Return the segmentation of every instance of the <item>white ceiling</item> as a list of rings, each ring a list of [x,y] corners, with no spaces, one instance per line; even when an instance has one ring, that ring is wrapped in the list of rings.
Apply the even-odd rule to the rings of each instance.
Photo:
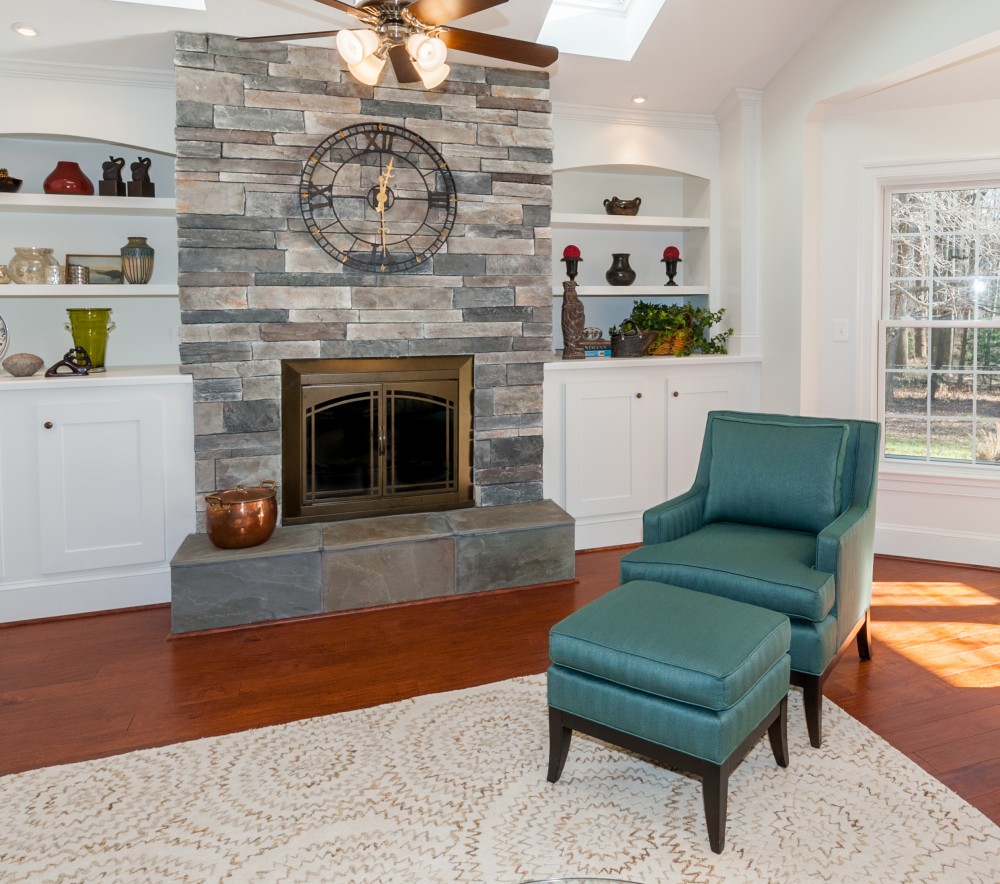
[[[646,111],[712,113],[734,87],[762,88],[806,40],[819,29],[841,0],[668,0],[632,61],[617,61],[564,54],[552,68],[552,97],[557,102],[618,108],[633,107],[629,100],[636,93],[647,95]],[[0,60],[76,64],[98,64],[168,71],[172,65],[173,31],[211,32],[247,36],[332,29],[352,24],[352,18],[312,0],[207,0],[207,12],[100,0],[4,0],[0,7]],[[536,40],[550,3],[546,0],[511,0],[502,6],[455,22],[456,26],[527,40]],[[21,20],[37,26],[41,36],[29,40],[13,34],[10,25]],[[498,66],[502,63],[454,52],[454,61]],[[318,45],[332,46],[332,38]]]

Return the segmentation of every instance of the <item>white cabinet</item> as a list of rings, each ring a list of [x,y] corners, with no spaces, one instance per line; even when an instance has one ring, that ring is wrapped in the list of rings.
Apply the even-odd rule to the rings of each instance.
[[[0,622],[165,602],[170,598],[169,560],[194,525],[194,476],[192,379],[170,367],[146,367],[83,377],[0,379],[0,405],[4,418],[0,425]]]
[[[565,433],[567,442],[565,452],[566,497],[565,508],[576,517],[597,516],[641,510],[655,502],[659,489],[652,487],[648,477],[656,471],[654,452],[656,447],[654,436],[660,429],[653,413],[657,410],[651,396],[650,380],[640,372],[619,378],[594,381],[581,380],[565,384]]]
[[[655,357],[547,363],[545,367],[543,428],[544,434],[544,493],[576,518],[576,543],[578,550],[640,542],[642,511],[688,489],[693,481],[700,453],[707,413],[715,409],[756,410],[759,406],[759,359],[722,356],[694,356],[685,358]]]

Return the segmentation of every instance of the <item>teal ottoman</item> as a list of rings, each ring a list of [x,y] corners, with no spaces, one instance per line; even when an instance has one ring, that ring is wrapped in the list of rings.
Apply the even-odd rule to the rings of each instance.
[[[550,633],[550,667],[547,674],[550,735],[548,781],[555,783],[563,771],[574,729],[702,777],[704,805],[711,849],[718,854],[724,848],[729,776],[767,730],[775,760],[782,768],[788,765],[786,708],[790,671],[790,622],[785,615],[718,596],[649,581],[630,581],[582,608],[553,626]]]

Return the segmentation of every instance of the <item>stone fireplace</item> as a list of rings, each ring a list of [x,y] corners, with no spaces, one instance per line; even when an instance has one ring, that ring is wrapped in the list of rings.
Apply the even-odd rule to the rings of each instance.
[[[552,133],[547,73],[455,65],[447,82],[433,91],[395,83],[389,67],[380,86],[364,87],[345,74],[335,51],[289,44],[241,44],[226,36],[180,33],[177,37],[177,206],[182,317],[181,359],[185,370],[194,376],[198,507],[203,510],[205,493],[282,476],[282,367],[308,361],[458,357],[469,359],[471,421],[466,462],[456,469],[467,477],[457,502],[486,507],[542,500],[542,364],[552,356],[551,238]],[[375,120],[410,129],[434,145],[448,164],[457,186],[457,218],[445,245],[415,271],[380,274],[350,270],[318,247],[306,229],[298,203],[303,161],[316,146],[339,128]]]

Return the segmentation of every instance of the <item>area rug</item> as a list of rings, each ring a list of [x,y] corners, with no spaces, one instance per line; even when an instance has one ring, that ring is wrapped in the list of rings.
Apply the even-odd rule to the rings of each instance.
[[[726,850],[719,856],[709,851],[699,781],[577,733],[560,783],[546,783],[547,718],[543,675],[531,677],[94,761],[32,771],[0,779],[0,880],[7,882],[315,882],[401,884],[510,884],[557,876],[586,875],[652,884],[663,882],[994,882],[1000,869],[1000,828],[840,709],[826,703],[824,748],[809,748],[799,694],[791,694],[789,733],[792,765],[784,771],[776,766],[765,738],[731,778]]]

